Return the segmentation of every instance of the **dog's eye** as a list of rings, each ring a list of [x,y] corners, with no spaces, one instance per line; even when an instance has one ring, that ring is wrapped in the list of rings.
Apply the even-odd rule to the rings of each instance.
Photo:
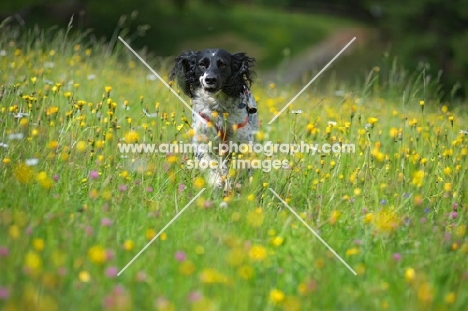
[[[201,61],[199,65],[201,68],[206,68],[208,66],[207,61]]]
[[[221,68],[226,68],[227,65],[225,65],[227,64],[221,61],[218,61],[218,67]]]

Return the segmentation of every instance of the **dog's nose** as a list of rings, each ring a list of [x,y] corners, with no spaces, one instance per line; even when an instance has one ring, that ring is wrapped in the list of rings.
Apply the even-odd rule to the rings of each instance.
[[[217,78],[214,76],[206,76],[205,79],[205,83],[208,85],[213,85],[217,83]]]

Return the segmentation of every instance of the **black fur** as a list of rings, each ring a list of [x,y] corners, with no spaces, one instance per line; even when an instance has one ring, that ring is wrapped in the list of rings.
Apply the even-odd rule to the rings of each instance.
[[[185,94],[191,98],[193,97],[193,89],[200,87],[200,83],[199,79],[195,76],[195,71],[197,63],[197,58],[198,52],[191,51],[187,51],[180,54],[175,60],[176,63],[172,70],[170,74],[170,81],[176,80],[177,82],[182,88]]]
[[[220,89],[227,95],[231,97],[239,97],[246,87],[250,87],[253,81],[254,72],[250,69],[254,64],[254,58],[249,57],[244,53],[239,53],[233,54],[221,49],[208,49],[201,51],[187,51],[180,54],[175,60],[176,63],[170,74],[170,80],[176,80],[181,87],[184,93],[192,99],[194,95],[194,90],[203,86],[200,82],[200,77],[204,75],[209,75],[215,81],[212,86],[204,86],[209,90],[216,91]]]

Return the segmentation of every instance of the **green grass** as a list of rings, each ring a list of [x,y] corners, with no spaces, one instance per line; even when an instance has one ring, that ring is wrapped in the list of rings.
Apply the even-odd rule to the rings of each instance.
[[[266,124],[297,92],[301,86],[254,86],[263,125],[257,139],[261,142],[355,143],[355,154],[277,154],[274,158],[290,160],[291,168],[264,172],[255,170],[252,183],[244,185],[240,193],[225,198],[205,183],[201,172],[185,168],[181,154],[130,154],[124,157],[118,151],[118,142],[138,136],[138,142],[161,143],[190,140],[190,127],[184,122],[191,114],[160,82],[147,79],[149,71],[122,47],[110,55],[103,44],[82,45],[86,40],[73,33],[49,32],[50,41],[44,41],[42,32],[33,31],[14,40],[11,29],[5,29],[0,42],[0,141],[9,146],[0,148],[0,257],[0,310],[412,310],[465,310],[468,303],[466,288],[468,267],[467,202],[466,168],[467,164],[466,112],[461,105],[452,111],[433,97],[435,85],[422,85],[419,72],[410,76],[379,63],[380,69],[367,72],[367,80],[350,84],[331,79],[318,95],[312,88],[295,101],[290,109],[303,109],[303,114],[284,113],[270,127]],[[272,187],[358,274],[354,275],[267,190]],[[203,194],[119,277],[114,276],[205,186]],[[160,113],[157,118],[147,118],[141,110]],[[157,69],[167,79],[167,64]],[[26,166],[27,159],[39,159],[36,165]],[[19,112],[30,114],[14,118]],[[335,96],[337,88],[344,94]]]

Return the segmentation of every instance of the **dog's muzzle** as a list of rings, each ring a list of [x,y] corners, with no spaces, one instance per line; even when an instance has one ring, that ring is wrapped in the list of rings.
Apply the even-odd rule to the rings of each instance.
[[[206,91],[211,92],[215,92],[219,90],[220,89],[219,82],[216,76],[212,75],[208,75],[205,73],[204,75],[200,77],[200,82],[202,86]]]

